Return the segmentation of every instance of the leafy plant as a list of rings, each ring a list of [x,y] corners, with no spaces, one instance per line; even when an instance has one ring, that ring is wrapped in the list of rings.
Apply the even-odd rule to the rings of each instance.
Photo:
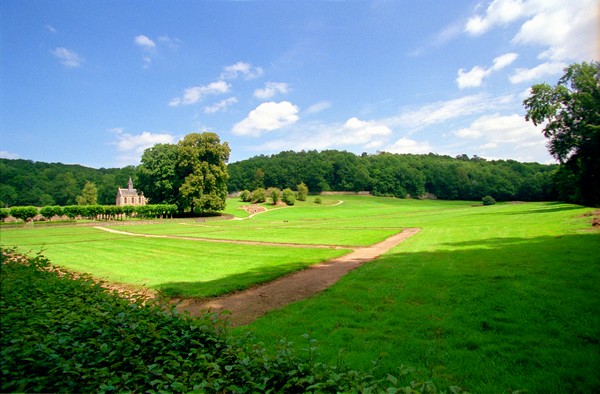
[[[487,206],[496,204],[496,200],[491,196],[487,195],[482,198],[483,205]]]

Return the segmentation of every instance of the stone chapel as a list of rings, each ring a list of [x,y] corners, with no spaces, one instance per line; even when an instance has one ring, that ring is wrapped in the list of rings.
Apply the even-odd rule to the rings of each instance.
[[[146,205],[147,201],[142,192],[138,194],[137,190],[133,188],[133,183],[131,177],[129,177],[128,188],[118,188],[116,199],[116,206],[131,205]]]

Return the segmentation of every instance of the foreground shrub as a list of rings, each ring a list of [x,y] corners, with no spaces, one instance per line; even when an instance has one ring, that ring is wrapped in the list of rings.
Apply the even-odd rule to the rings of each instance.
[[[252,342],[252,337],[233,337],[215,315],[206,315],[196,319],[175,312],[173,306],[161,301],[148,301],[130,294],[128,299],[114,292],[110,293],[89,277],[58,271],[41,255],[31,258],[18,255],[12,250],[2,249],[0,279],[0,328],[0,392],[197,392],[220,393],[279,392],[371,392],[437,392],[430,381],[409,381],[409,369],[400,369],[400,376],[411,383],[398,391],[400,379],[390,376],[385,380],[375,380],[372,375],[347,369],[343,365],[331,366],[317,362],[315,340],[304,335],[308,347],[301,353],[297,354],[286,340],[280,341],[275,355],[268,355],[263,346]],[[459,388],[451,387],[452,392],[458,392]]]
[[[251,202],[252,198],[252,196],[251,192],[247,190],[242,190],[244,191],[241,191],[239,196],[241,201],[244,202]]]
[[[315,197],[314,202],[316,204],[322,204],[322,200],[321,197]]]
[[[496,204],[496,202],[494,198],[492,196],[486,195],[486,196],[482,198],[483,205],[488,206],[488,205],[492,205]]]
[[[297,186],[297,199],[300,201],[306,201],[306,200],[309,190],[305,183],[303,182],[302,182],[298,185]]]

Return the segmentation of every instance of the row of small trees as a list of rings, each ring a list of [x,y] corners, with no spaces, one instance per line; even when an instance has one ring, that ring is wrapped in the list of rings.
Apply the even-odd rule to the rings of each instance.
[[[302,181],[297,187],[297,192],[295,192],[289,188],[281,190],[279,188],[273,187],[266,189],[262,188],[258,188],[251,192],[248,190],[243,190],[240,194],[240,199],[245,202],[260,203],[265,203],[269,197],[274,205],[281,201],[288,205],[294,205],[296,200],[302,201],[306,201],[309,189]]]
[[[178,212],[176,204],[151,204],[138,206],[90,205],[50,206],[45,206],[40,208],[33,206],[16,206],[9,208],[0,208],[0,219],[3,220],[10,216],[20,220],[26,221],[34,219],[38,215],[42,216],[45,220],[50,220],[55,217],[65,216],[72,220],[79,217],[90,219],[114,220],[134,217],[149,218],[162,218],[171,217]]]

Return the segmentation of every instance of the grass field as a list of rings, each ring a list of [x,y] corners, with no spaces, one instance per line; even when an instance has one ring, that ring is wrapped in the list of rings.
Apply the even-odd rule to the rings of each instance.
[[[499,204],[485,207],[462,201],[425,201],[343,196],[343,204],[333,205],[339,197],[323,196],[323,205],[299,202],[294,208],[274,209],[246,220],[119,226],[115,229],[142,234],[158,234],[202,238],[357,246],[373,244],[406,227],[422,227],[422,231],[382,256],[345,276],[339,283],[319,295],[271,313],[236,332],[253,331],[257,338],[268,344],[283,336],[297,344],[299,350],[307,346],[302,337],[306,332],[319,341],[319,359],[332,363],[342,348],[344,361],[354,368],[369,369],[378,360],[377,374],[396,373],[401,364],[414,367],[421,378],[431,379],[440,386],[459,385],[473,392],[498,393],[521,389],[531,392],[600,392],[600,232],[591,230],[589,219],[581,216],[591,209],[560,203]],[[240,289],[346,252],[342,250],[239,245],[175,239],[142,238],[105,233],[92,227],[70,227],[38,229],[1,229],[1,244],[35,252],[42,248],[54,263],[116,281],[165,289],[172,294],[207,296]],[[248,216],[234,208],[242,204],[233,201],[227,212],[241,217]]]

